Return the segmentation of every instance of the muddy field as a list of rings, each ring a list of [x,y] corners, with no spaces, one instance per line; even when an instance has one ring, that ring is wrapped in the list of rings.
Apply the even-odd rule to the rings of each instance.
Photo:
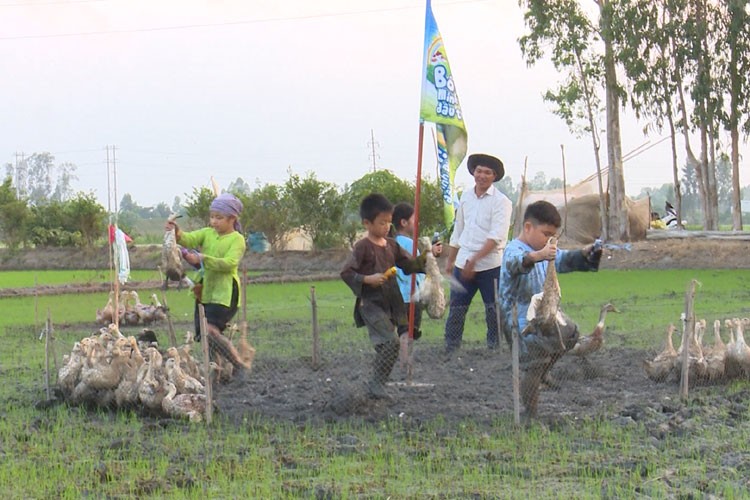
[[[292,421],[337,420],[355,417],[367,420],[379,420],[390,417],[420,422],[440,416],[449,421],[468,419],[487,423],[499,415],[512,415],[512,395],[510,355],[506,348],[491,352],[481,347],[463,349],[458,356],[446,362],[442,356],[442,346],[439,342],[423,343],[419,341],[415,351],[415,374],[412,385],[405,384],[403,371],[397,366],[392,374],[389,401],[371,400],[364,396],[362,386],[370,371],[371,347],[365,344],[353,352],[329,355],[318,369],[313,369],[308,359],[282,361],[260,352],[257,357],[252,380],[246,384],[234,383],[217,388],[218,403],[222,414],[231,420],[240,422],[252,414]],[[562,389],[543,391],[538,412],[543,419],[580,418],[605,415],[626,425],[646,418],[656,434],[665,432],[682,407],[677,401],[678,387],[673,383],[657,384],[647,379],[641,367],[642,360],[652,358],[655,353],[614,347],[591,355],[591,365],[584,370],[578,360],[563,358],[553,370],[552,377],[564,383]],[[602,263],[602,269],[667,268],[750,268],[750,254],[747,242],[705,240],[641,241],[622,248],[608,248]],[[247,254],[247,268],[268,272],[256,280],[279,280],[335,278],[346,252],[303,253],[285,252],[274,254]],[[33,252],[2,257],[3,269],[40,266],[53,261],[56,267],[66,267],[81,260],[59,251],[49,254]],[[139,248],[131,256],[133,268],[154,266],[154,248]],[[722,392],[698,387],[695,393],[705,398],[707,412],[722,396]],[[75,287],[51,287],[49,293],[75,291]],[[5,290],[6,294],[23,294],[24,290]]]
[[[247,383],[234,382],[217,388],[217,401],[222,416],[239,423],[254,415],[295,422],[316,421],[335,421],[352,418],[374,421],[392,418],[419,424],[439,417],[453,423],[467,420],[486,425],[499,416],[513,418],[511,363],[509,350],[491,351],[481,347],[465,349],[446,362],[439,344],[421,345],[418,340],[415,350],[415,367],[411,385],[406,380],[404,371],[397,363],[388,386],[389,400],[374,400],[367,398],[363,389],[371,357],[368,352],[348,353],[327,358],[316,371],[307,360],[284,362],[260,355],[254,368],[255,376]],[[540,397],[539,416],[545,422],[591,418],[611,419],[623,425],[645,422],[659,440],[667,435],[679,424],[681,407],[677,382],[656,383],[648,379],[641,368],[642,360],[653,357],[653,352],[622,348],[610,348],[591,355],[587,366],[574,357],[563,358],[551,372],[553,380],[563,385],[558,389],[545,389]],[[715,387],[695,387],[691,394],[697,397],[697,406],[690,411],[714,412],[726,397]],[[727,402],[739,415],[747,410],[747,394]]]

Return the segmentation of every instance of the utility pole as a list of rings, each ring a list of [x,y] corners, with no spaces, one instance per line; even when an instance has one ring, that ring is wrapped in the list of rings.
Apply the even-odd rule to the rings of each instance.
[[[379,159],[379,155],[377,154],[375,149],[377,144],[379,148],[379,143],[375,141],[373,128],[371,130],[371,139],[368,143],[368,145],[371,149],[370,157],[372,161],[372,171],[375,172],[377,171],[376,159]]]

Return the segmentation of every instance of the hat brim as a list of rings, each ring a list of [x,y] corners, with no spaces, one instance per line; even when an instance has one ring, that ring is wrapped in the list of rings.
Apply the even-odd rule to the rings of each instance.
[[[493,156],[485,154],[473,154],[468,157],[467,166],[470,174],[473,175],[477,166],[481,166],[492,169],[495,174],[495,181],[500,181],[504,176],[504,166],[501,160]]]

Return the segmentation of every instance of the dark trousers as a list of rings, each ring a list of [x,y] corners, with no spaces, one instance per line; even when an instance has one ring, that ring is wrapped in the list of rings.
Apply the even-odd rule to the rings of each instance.
[[[485,317],[487,328],[487,335],[486,340],[488,348],[498,348],[498,327],[495,309],[495,292],[500,273],[500,267],[493,268],[475,273],[474,278],[468,281],[463,280],[461,276],[461,269],[454,267],[452,276],[461,283],[465,290],[451,289],[449,314],[446,321],[445,332],[445,346],[447,351],[453,351],[461,346],[466,313],[477,291],[481,294],[485,309]]]

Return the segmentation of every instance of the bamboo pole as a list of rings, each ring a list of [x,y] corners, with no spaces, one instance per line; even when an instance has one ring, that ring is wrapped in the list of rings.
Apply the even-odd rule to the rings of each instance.
[[[414,216],[414,230],[412,238],[412,259],[417,257],[420,213],[422,158],[423,150],[424,122],[420,119],[418,133],[418,154],[415,187]],[[413,365],[413,361],[410,348],[413,344],[415,320],[415,303],[410,299],[408,311],[408,329],[406,342],[400,342],[400,357],[406,368],[408,385],[412,383]],[[416,286],[416,273],[411,273],[410,297],[413,297]]]
[[[312,313],[312,365],[313,369],[317,369],[319,367],[320,357],[320,346],[318,322],[318,317],[317,304],[315,290],[315,286],[311,286],[310,291],[310,298]]]
[[[201,340],[204,362],[205,395],[206,397],[206,424],[210,425],[212,420],[213,400],[210,373],[209,336],[208,326],[205,315],[205,312],[203,304],[198,304],[200,325],[202,336],[202,342]]]

